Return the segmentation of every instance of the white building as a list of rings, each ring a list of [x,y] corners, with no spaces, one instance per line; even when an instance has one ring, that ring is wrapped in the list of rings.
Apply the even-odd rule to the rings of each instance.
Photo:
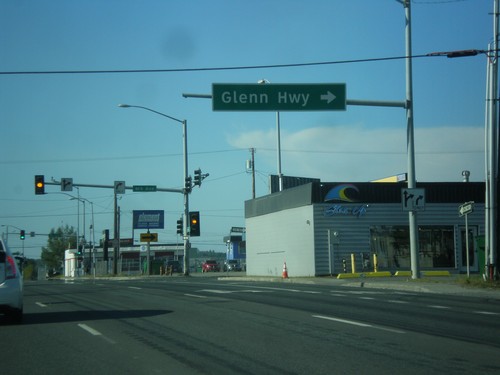
[[[479,272],[484,265],[484,250],[477,243],[484,235],[485,183],[417,183],[417,189],[424,192],[423,197],[409,197],[405,183],[325,183],[313,182],[245,202],[247,261],[247,275],[281,276],[285,260],[289,276],[311,276],[330,275],[352,271],[351,254],[354,254],[356,271],[365,267],[373,269],[373,254],[377,255],[379,271],[411,270],[409,238],[409,203],[418,209],[417,217],[419,244],[419,263],[422,270],[444,269],[456,272],[466,272],[465,217],[459,216],[458,207],[468,201],[474,201],[474,211],[467,215],[469,231],[469,263],[471,272]]]

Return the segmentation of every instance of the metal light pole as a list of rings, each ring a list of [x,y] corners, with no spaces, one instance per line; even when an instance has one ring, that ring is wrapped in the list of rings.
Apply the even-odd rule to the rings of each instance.
[[[183,147],[184,169],[184,179],[182,184],[183,188],[184,204],[183,227],[184,243],[184,275],[187,276],[189,275],[189,253],[190,245],[188,229],[189,211],[189,192],[185,185],[188,177],[188,161],[187,138],[187,120],[181,120],[157,111],[147,107],[134,105],[123,104],[119,104],[118,107],[123,108],[137,108],[146,110],[170,119],[177,122],[182,124],[183,134]]]
[[[279,186],[279,191],[282,191],[283,189],[282,166],[281,163],[281,146],[280,125],[280,114],[278,110],[276,113],[276,123],[277,145],[277,170]],[[260,84],[271,84],[269,83],[271,82],[266,79],[262,79],[257,82]]]
[[[413,99],[412,76],[412,65],[411,26],[411,0],[395,0],[404,5],[405,10],[406,24],[405,29],[406,51],[406,103],[407,125],[407,148],[408,160],[407,164],[408,172],[408,189],[416,188],[415,167],[414,130],[413,121]],[[419,246],[417,215],[417,211],[409,211],[410,252],[412,277],[414,279],[420,278],[419,269],[419,253],[418,244]]]
[[[489,259],[485,262],[489,264],[489,277],[491,281],[497,276],[497,245],[498,247],[497,233],[498,217],[497,198],[498,158],[498,104],[497,100],[498,96],[498,61],[499,55],[498,51],[499,25],[499,0],[494,0],[494,14],[493,31],[494,37],[492,47],[493,58],[489,59],[490,66],[489,85],[490,93],[489,97],[490,101],[489,122],[490,120],[489,135],[489,165],[490,169],[488,185],[489,191],[489,252]]]
[[[84,226],[83,238],[84,252],[85,254],[85,246],[86,242],[85,231],[85,219],[86,213],[85,202],[88,202],[91,206],[91,224],[89,228],[89,233],[90,243],[92,247],[89,247],[89,263],[93,264],[94,272],[95,277],[95,259],[92,261],[92,255],[93,253],[95,258],[95,235],[94,222],[94,217],[93,202],[87,199],[80,196],[76,197],[69,195],[71,194],[61,193],[73,197],[69,200],[77,200],[83,203],[84,211],[83,228]]]

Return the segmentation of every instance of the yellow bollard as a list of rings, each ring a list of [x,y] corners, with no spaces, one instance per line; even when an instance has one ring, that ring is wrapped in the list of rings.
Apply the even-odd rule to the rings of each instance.
[[[351,258],[352,272],[353,274],[356,273],[355,257],[355,254],[351,254]]]
[[[377,254],[373,254],[373,258],[374,272],[378,272],[378,259]]]

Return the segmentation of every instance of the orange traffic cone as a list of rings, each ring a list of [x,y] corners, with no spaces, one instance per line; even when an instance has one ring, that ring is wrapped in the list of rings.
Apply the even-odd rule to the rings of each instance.
[[[286,263],[286,262],[285,260],[283,267],[282,278],[286,279],[287,277],[288,279],[288,273]]]

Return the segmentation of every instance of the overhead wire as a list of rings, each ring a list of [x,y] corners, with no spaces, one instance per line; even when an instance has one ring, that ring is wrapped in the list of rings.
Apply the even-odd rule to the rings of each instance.
[[[46,75],[69,74],[114,74],[137,73],[163,73],[186,72],[220,71],[241,70],[268,69],[302,67],[343,64],[361,63],[387,61],[412,58],[411,59],[447,56],[440,54],[438,55],[431,53],[408,56],[399,56],[355,59],[332,61],[314,62],[279,64],[255,65],[238,66],[216,67],[180,68],[154,69],[120,69],[98,70],[57,70],[35,71],[0,71],[0,75]],[[478,53],[486,53],[489,51],[479,50],[474,50]]]

